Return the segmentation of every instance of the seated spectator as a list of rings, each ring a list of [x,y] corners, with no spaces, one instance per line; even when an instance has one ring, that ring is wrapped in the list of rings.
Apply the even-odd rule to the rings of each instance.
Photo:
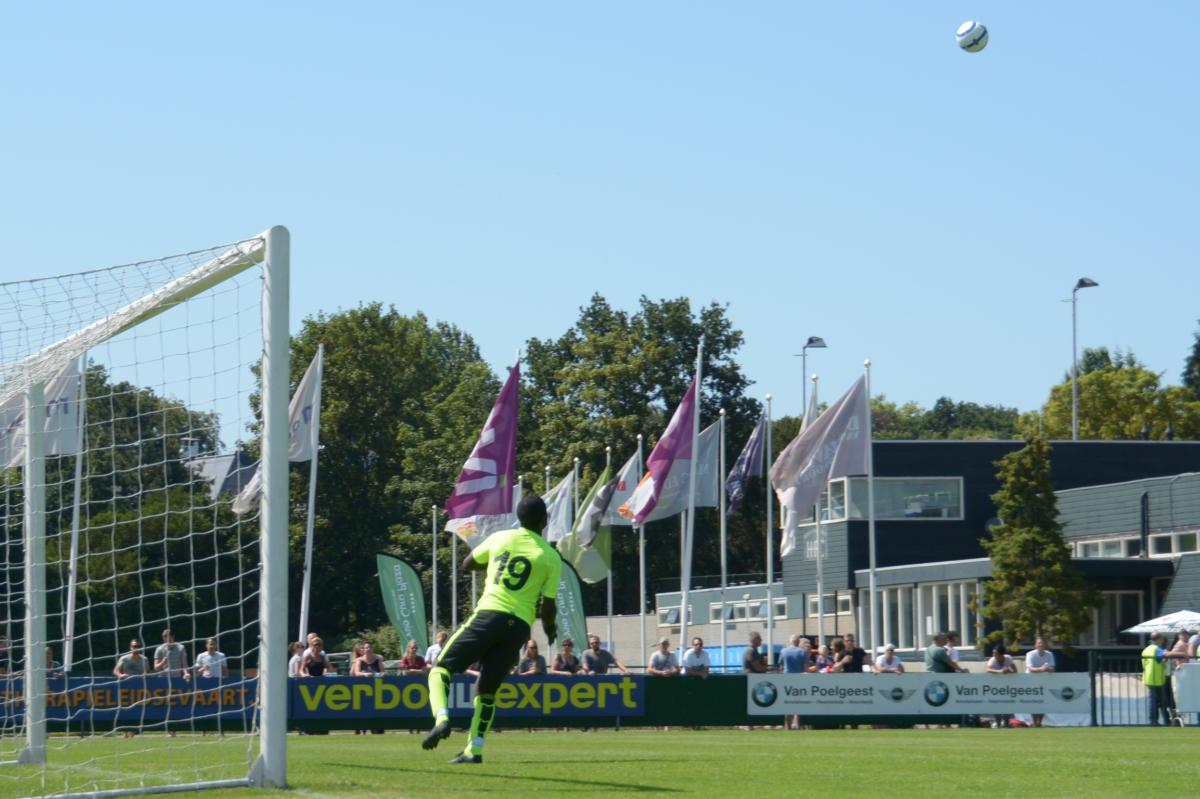
[[[675,654],[671,651],[669,638],[662,638],[659,643],[659,648],[651,655],[647,673],[654,676],[665,677],[671,677],[679,675],[679,666]]]
[[[300,672],[302,676],[311,677],[321,677],[331,672],[336,674],[336,669],[329,660],[324,650],[323,641],[319,636],[313,636],[308,649],[302,659]]]
[[[407,644],[406,651],[399,664],[399,668],[402,675],[408,675],[410,676],[426,674],[430,669],[425,660],[417,651],[417,644],[415,640],[410,640]]]
[[[53,649],[50,647],[46,647],[46,675],[47,679],[60,679],[64,677],[62,665],[55,660],[53,654]]]
[[[601,642],[598,636],[593,634],[588,636],[589,649],[583,653],[581,660],[583,673],[590,676],[606,675],[611,667],[615,667],[625,674],[630,673],[626,667],[609,652],[601,648]]]
[[[803,673],[815,671],[815,667],[811,662],[810,654],[811,646],[809,639],[794,634],[789,641],[789,645],[781,650],[780,657],[781,670],[785,673]]]
[[[147,659],[142,653],[141,642],[136,638],[131,640],[129,652],[119,658],[113,670],[113,675],[122,678],[142,676],[147,673],[149,664]]]
[[[372,677],[382,675],[384,671],[384,659],[374,651],[372,642],[366,640],[361,640],[356,647],[357,654],[351,665],[350,675],[357,677]]]
[[[816,657],[814,660],[814,665],[817,673],[831,673],[834,663],[827,645],[822,644],[818,648]]]
[[[580,660],[574,653],[574,641],[569,637],[563,639],[560,644],[561,652],[555,656],[548,673],[563,676],[577,676],[581,668]]]
[[[529,640],[526,645],[524,655],[520,661],[517,668],[517,674],[524,676],[530,676],[543,675],[547,673],[547,665],[544,657],[539,654],[537,642],[533,640]]]
[[[847,633],[844,637],[844,642],[846,651],[845,658],[845,666],[843,670],[848,673],[860,674],[864,672],[865,668],[868,664],[869,655],[863,649],[857,646],[856,639],[853,633]]]
[[[710,660],[709,653],[704,649],[703,640],[698,636],[692,638],[692,647],[683,655],[682,668],[684,676],[705,679],[710,675]]]
[[[206,643],[206,648],[204,652],[197,656],[194,668],[198,677],[210,678],[221,677],[229,677],[229,672],[226,655],[218,650],[216,638],[207,638]]]
[[[288,649],[290,657],[288,663],[288,677],[297,677],[301,676],[300,669],[305,647],[301,642],[296,641],[291,643]]]
[[[992,651],[992,654],[986,665],[986,672],[996,674],[1013,674],[1018,673],[1018,668],[1013,658],[1007,654],[1006,647],[1002,644],[996,644]]]
[[[431,669],[437,665],[437,661],[448,637],[448,633],[444,630],[439,630],[435,637],[435,642],[428,647],[424,656],[427,666]]]
[[[895,653],[895,648],[894,644],[889,643],[884,645],[884,654],[874,663],[874,670],[876,674],[904,674],[904,669],[903,663]]]
[[[751,632],[749,643],[743,654],[743,673],[766,673],[769,669],[766,656],[759,649],[762,644],[761,635],[757,632]]]

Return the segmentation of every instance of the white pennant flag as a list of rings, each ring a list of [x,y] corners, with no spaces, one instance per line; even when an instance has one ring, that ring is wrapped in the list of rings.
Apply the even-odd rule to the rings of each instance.
[[[784,519],[784,527],[781,539],[780,556],[785,557],[795,549],[796,535],[802,514],[784,505],[783,509]],[[817,398],[817,388],[814,380],[811,400],[808,404],[800,428],[800,434],[811,426],[819,414]],[[810,533],[806,533],[806,543],[808,542]],[[815,536],[815,532],[810,534]]]
[[[719,452],[720,438],[719,423],[714,423],[699,433],[697,440],[697,458],[695,507],[718,507],[720,496]],[[678,459],[665,480],[656,505],[646,518],[646,522],[667,518],[686,511],[688,504],[688,493],[690,473],[690,459]]]
[[[298,385],[289,404],[289,437],[288,460],[292,462],[306,462],[313,458],[313,426],[319,427],[320,403],[319,361],[321,354],[319,350]],[[236,498],[231,507],[234,512],[239,514],[251,511],[257,504],[262,494],[262,466],[260,462],[253,476]]]
[[[547,510],[547,525],[544,531],[544,539],[550,543],[556,543],[571,531],[573,527],[573,516],[574,472],[572,471],[543,497]]]
[[[612,498],[602,518],[601,524],[609,526],[621,525],[628,526],[633,524],[632,520],[620,514],[619,508],[629,500],[638,484],[638,457],[636,452],[626,462],[618,473],[616,487]]]
[[[79,396],[81,376],[77,359],[72,359],[58,374],[44,385],[45,416],[43,444],[45,456],[77,455],[81,418]],[[13,468],[21,466],[25,456],[25,397],[23,393],[12,397],[0,407],[0,467]]]

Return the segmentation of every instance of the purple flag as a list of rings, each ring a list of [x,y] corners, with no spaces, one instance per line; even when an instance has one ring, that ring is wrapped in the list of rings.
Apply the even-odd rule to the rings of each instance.
[[[646,464],[647,471],[632,495],[619,509],[620,514],[637,525],[643,524],[657,504],[673,465],[678,460],[689,460],[692,456],[692,442],[694,415],[697,411],[697,385],[694,378],[691,385],[671,419],[666,430],[649,457]]]
[[[446,501],[445,511],[450,520],[479,515],[499,515],[512,513],[513,507],[512,487],[515,483],[515,457],[519,395],[519,360],[511,370],[486,422],[480,437],[458,476],[453,493]]]
[[[763,449],[767,422],[764,413],[759,419],[727,478],[725,487],[728,496],[727,517],[731,517],[743,501],[745,494],[745,483],[752,476],[762,476]]]

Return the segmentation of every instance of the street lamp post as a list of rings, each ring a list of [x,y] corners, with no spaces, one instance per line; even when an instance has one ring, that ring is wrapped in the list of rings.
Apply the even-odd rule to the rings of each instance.
[[[1072,311],[1072,337],[1073,357],[1072,380],[1072,440],[1076,442],[1079,438],[1079,420],[1078,415],[1079,405],[1078,382],[1077,333],[1077,293],[1080,289],[1099,286],[1098,282],[1088,277],[1081,277],[1073,288],[1071,297]]]
[[[807,341],[802,347],[802,352],[796,357],[802,357],[802,375],[806,377],[808,375],[806,363],[807,353],[807,349],[812,348],[826,348],[827,345],[823,338],[818,336],[810,336]],[[802,418],[806,414],[807,408],[807,392],[802,390]]]

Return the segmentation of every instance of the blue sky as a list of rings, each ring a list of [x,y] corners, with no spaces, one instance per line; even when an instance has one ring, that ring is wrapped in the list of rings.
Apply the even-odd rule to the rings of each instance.
[[[901,3],[387,4],[339,8],[313,4],[160,4],[10,9],[0,30],[2,281],[155,257],[240,238],[282,222],[293,234],[293,319],[377,300],[460,324],[498,369],[527,338],[559,335],[595,290],[630,309],[641,295],[725,301],[747,340],[740,358],[758,393],[774,392],[778,413],[799,412],[802,378],[795,354],[808,335],[824,335],[831,347],[809,358],[827,397],[847,386],[870,356],[876,392],[928,405],[941,396],[1035,408],[1070,364],[1070,287],[1083,274],[1102,283],[1080,295],[1080,345],[1128,349],[1176,383],[1200,314],[1200,271],[1196,257],[1200,54],[1185,42],[1200,20],[1196,3],[1129,4],[950,2]],[[971,56],[954,47],[953,29],[974,17],[992,30],[988,50]]]

